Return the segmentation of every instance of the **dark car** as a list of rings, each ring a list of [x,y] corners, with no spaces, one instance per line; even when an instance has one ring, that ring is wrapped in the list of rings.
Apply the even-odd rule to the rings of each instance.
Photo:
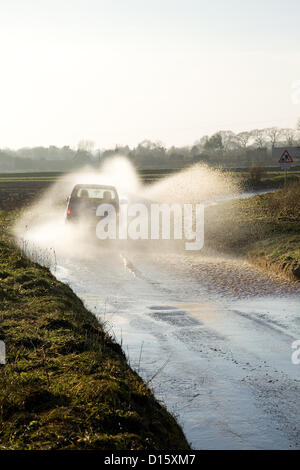
[[[96,216],[97,208],[102,204],[108,204],[114,207],[117,217],[119,214],[119,197],[116,188],[112,186],[93,184],[77,184],[73,189],[68,201],[66,212],[66,223],[79,223],[87,228],[95,228],[101,217]],[[107,215],[106,212],[103,217]]]

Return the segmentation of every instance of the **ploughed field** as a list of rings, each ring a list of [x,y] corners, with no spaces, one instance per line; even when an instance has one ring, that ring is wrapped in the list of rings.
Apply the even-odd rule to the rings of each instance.
[[[30,206],[34,200],[40,196],[55,182],[66,174],[59,172],[30,172],[26,173],[0,173],[0,210],[9,210],[18,209],[25,206]],[[276,188],[282,186],[284,180],[283,173],[272,168],[265,173],[261,181],[254,181],[249,178],[249,173],[246,169],[228,169],[223,171],[232,173],[234,177],[242,181],[242,185],[246,189]],[[149,170],[139,170],[138,175],[143,183],[150,184],[157,182],[177,171],[173,169],[153,169]],[[300,171],[296,169],[289,172],[289,178],[294,179],[300,175]]]

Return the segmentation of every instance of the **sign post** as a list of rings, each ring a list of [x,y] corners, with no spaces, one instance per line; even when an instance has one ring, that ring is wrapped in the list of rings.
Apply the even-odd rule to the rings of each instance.
[[[293,161],[293,159],[288,151],[289,150],[284,150],[279,160],[280,168],[285,171],[285,182],[284,184],[286,188],[287,182],[287,171],[291,168],[291,164]]]

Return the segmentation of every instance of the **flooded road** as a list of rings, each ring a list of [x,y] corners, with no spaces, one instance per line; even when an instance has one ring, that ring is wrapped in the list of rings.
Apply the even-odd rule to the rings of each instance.
[[[67,188],[72,189],[74,184],[86,182],[115,184],[120,195],[124,191],[138,195],[140,200],[148,201],[213,204],[236,197],[250,197],[254,193],[241,193],[229,174],[198,165],[174,174],[153,185],[141,186],[135,171],[126,160],[116,159],[98,172],[68,175],[56,185],[24,215],[16,228],[16,235],[28,255],[38,263],[54,257],[53,272],[57,278],[68,284],[122,346],[131,365],[153,389],[156,395],[177,418],[193,448],[198,449],[277,449],[300,448],[300,366],[292,363],[292,343],[300,338],[300,285],[266,273],[242,260],[215,254],[205,255],[201,252],[145,247],[136,243],[111,250],[101,243],[96,246],[77,241],[77,232],[64,224],[61,196]]]
[[[277,449],[300,448],[300,367],[291,363],[292,342],[300,338],[300,286],[267,274],[243,261],[220,257],[195,254],[133,251],[112,252],[99,248],[90,259],[83,262],[76,258],[59,259],[55,274],[62,282],[67,282],[122,345],[131,365],[148,382],[157,396],[177,418],[193,448],[198,449]]]

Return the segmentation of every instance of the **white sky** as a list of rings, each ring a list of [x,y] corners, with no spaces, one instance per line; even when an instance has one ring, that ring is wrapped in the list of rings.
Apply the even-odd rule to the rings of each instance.
[[[203,135],[226,129],[237,131],[268,126],[294,127],[300,112],[300,104],[292,103],[292,84],[300,78],[300,0],[59,0],[0,0],[0,147],[15,148],[40,145],[75,146],[81,138],[94,140],[97,147],[109,147],[119,144],[135,145],[143,139],[162,140],[167,146],[191,144]]]

